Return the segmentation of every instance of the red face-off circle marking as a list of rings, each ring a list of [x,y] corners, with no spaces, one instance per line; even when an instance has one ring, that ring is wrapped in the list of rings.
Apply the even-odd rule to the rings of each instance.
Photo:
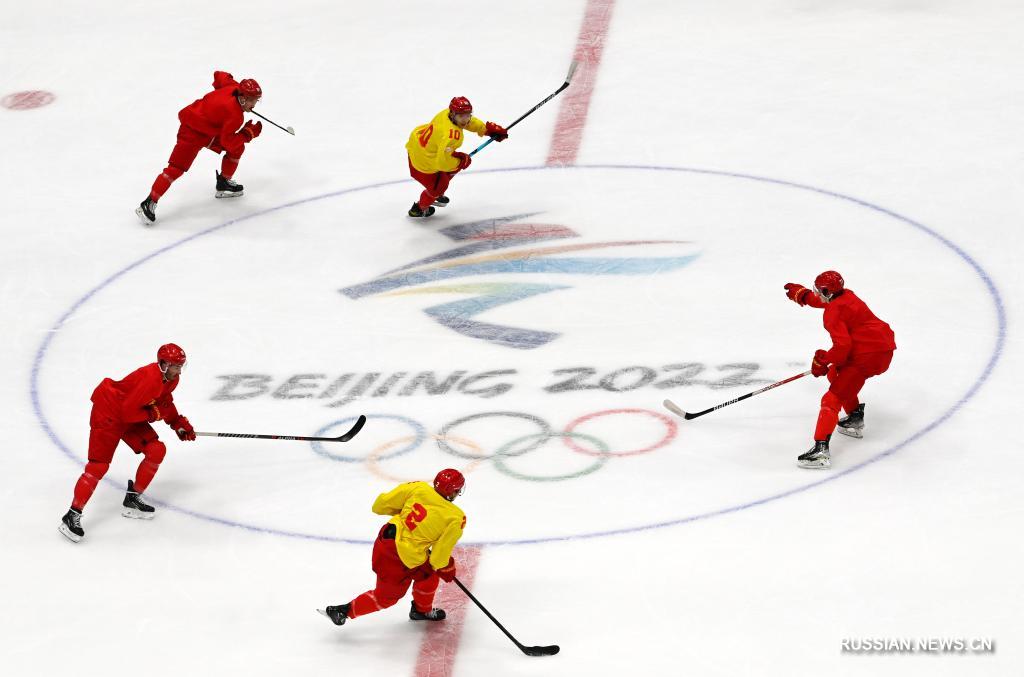
[[[49,104],[55,100],[55,95],[50,92],[39,90],[28,90],[9,94],[0,99],[0,104],[5,108],[12,110],[26,110],[39,108]]]

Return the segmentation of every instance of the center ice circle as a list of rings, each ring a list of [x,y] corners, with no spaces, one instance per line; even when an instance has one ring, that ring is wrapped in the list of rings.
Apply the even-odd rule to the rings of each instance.
[[[511,172],[619,172],[636,175],[655,172],[657,176],[696,176],[750,183],[771,188],[785,188],[835,200],[868,211],[875,216],[917,231],[956,256],[982,283],[994,305],[998,327],[997,340],[988,360],[975,379],[953,405],[899,442],[855,465],[790,489],[767,494],[753,500],[740,501],[723,508],[676,516],[653,522],[610,529],[590,529],[575,533],[509,539],[477,540],[474,544],[521,544],[578,538],[588,538],[677,525],[746,509],[805,491],[836,480],[894,453],[940,426],[974,395],[988,377],[999,358],[1005,332],[1005,315],[1000,297],[988,275],[973,259],[952,242],[925,226],[884,208],[856,198],[810,186],[752,175],[677,167],[646,166],[592,165],[562,168],[530,167],[475,171],[459,178],[461,182],[471,178]],[[40,378],[49,353],[69,319],[104,290],[127,275],[186,244],[270,214],[287,214],[288,210],[318,202],[409,183],[407,179],[351,188],[320,196],[296,201],[229,221],[197,233],[148,255],[112,275],[73,303],[54,325],[39,346],[31,377],[31,394],[37,418],[57,447],[76,464],[84,461],[61,438],[43,411]],[[210,514],[150,497],[153,503],[165,508],[224,525],[291,537],[351,543],[369,543],[368,539],[343,537],[285,528],[271,524],[259,524]],[[600,445],[594,437],[588,444]],[[424,433],[416,428],[417,439]]]

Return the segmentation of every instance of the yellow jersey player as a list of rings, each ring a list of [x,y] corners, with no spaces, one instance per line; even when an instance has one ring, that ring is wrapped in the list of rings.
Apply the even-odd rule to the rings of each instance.
[[[482,137],[486,135],[500,142],[509,137],[504,127],[492,122],[484,122],[472,115],[472,105],[466,97],[454,97],[447,108],[441,111],[428,123],[416,127],[411,133],[406,145],[411,176],[423,186],[424,190],[408,212],[410,217],[429,217],[435,213],[435,206],[446,206],[450,200],[445,195],[450,181],[458,172],[469,167],[471,163],[471,155],[458,151],[463,142],[464,131],[472,132]]]
[[[373,513],[394,516],[381,529],[373,546],[372,567],[377,576],[375,587],[347,603],[318,610],[337,625],[343,625],[346,621],[393,606],[403,597],[412,584],[412,607],[409,615],[412,620],[440,621],[446,619],[444,610],[431,608],[440,578],[450,583],[457,573],[452,551],[462,534],[466,521],[463,511],[452,502],[464,491],[465,477],[456,469],[446,469],[439,472],[431,485],[421,481],[404,483],[378,496],[372,507]]]

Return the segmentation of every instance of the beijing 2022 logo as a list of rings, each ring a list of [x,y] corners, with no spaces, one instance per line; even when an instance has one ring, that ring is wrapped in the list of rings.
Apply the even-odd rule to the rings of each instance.
[[[498,274],[646,275],[669,272],[685,266],[697,258],[697,253],[664,257],[634,257],[564,256],[568,253],[640,245],[685,245],[693,243],[680,240],[632,240],[535,246],[513,251],[498,251],[549,241],[580,237],[579,233],[561,225],[521,222],[538,214],[534,212],[501,217],[448,227],[438,231],[460,246],[387,272],[368,282],[340,289],[341,293],[353,299],[379,295],[388,296],[419,294],[464,294],[472,297],[427,307],[424,312],[444,327],[468,337],[511,348],[534,349],[553,341],[561,333],[484,322],[472,318],[493,308],[531,297],[570,287],[566,285],[524,282],[466,282],[426,285],[465,277]]]

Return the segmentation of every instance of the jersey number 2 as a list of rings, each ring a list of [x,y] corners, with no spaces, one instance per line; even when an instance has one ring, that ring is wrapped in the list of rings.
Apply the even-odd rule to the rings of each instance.
[[[414,531],[417,527],[419,522],[421,522],[427,517],[427,511],[425,507],[418,503],[414,503],[411,512],[405,517],[405,525],[410,531]]]

